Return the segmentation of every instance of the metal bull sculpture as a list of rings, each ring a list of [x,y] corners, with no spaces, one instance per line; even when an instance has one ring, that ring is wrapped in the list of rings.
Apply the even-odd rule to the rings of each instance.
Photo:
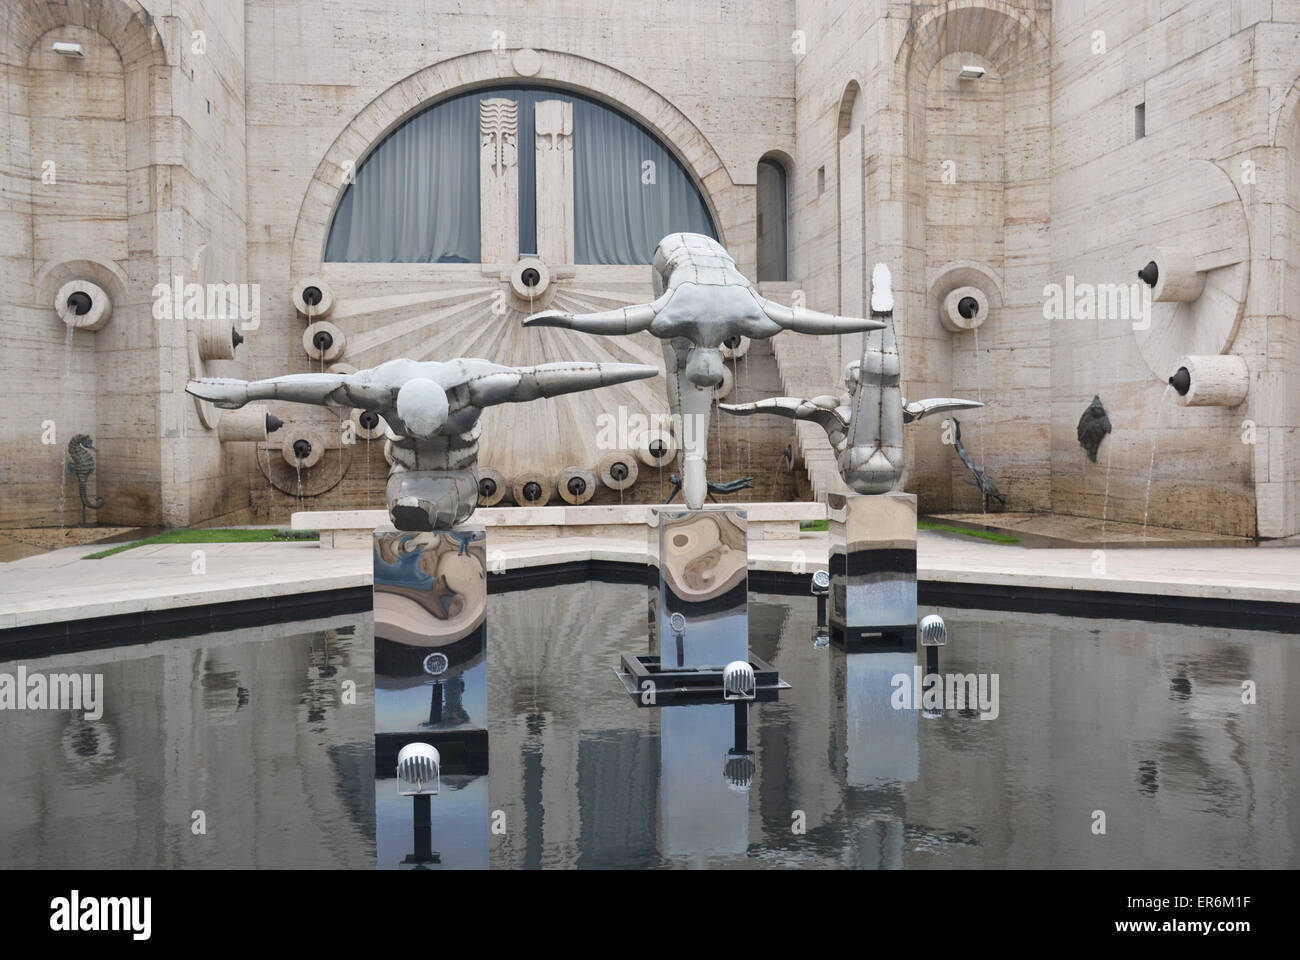
[[[908,403],[900,393],[900,363],[892,320],[893,301],[888,268],[878,263],[873,272],[871,300],[872,315],[888,321],[865,337],[863,358],[848,365],[845,376],[846,394],[838,398],[829,395],[808,399],[784,397],[737,405],[720,404],[720,409],[734,415],[770,414],[816,422],[825,429],[836,453],[841,478],[858,494],[884,494],[896,488],[904,470],[903,425],[937,412],[980,407],[979,402],[948,398],[929,399]]]
[[[679,460],[685,503],[694,510],[702,507],[706,497],[708,422],[714,391],[723,381],[723,345],[739,343],[739,338],[766,339],[784,330],[816,335],[833,335],[879,330],[886,325],[878,319],[848,318],[784,306],[767,299],[739,272],[733,259],[717,241],[699,234],[679,233],[663,237],[655,251],[651,268],[656,299],[647,304],[583,315],[548,310],[525,321],[523,325],[558,327],[594,334],[623,335],[646,331],[663,342],[670,409],[679,423]]]
[[[191,379],[186,391],[221,408],[233,409],[255,400],[281,400],[345,409],[357,407],[381,414],[392,434],[392,464],[386,490],[389,512],[396,529],[412,531],[446,530],[468,519],[477,504],[478,490],[477,460],[480,417],[485,407],[577,392],[654,376],[659,372],[652,366],[622,363],[561,362],[516,368],[480,359],[459,359],[444,362],[395,360],[351,374],[333,373],[297,374],[250,382],[234,379]]]

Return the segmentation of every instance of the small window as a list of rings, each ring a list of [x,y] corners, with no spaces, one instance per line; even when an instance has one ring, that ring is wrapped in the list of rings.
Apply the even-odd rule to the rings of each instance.
[[[757,178],[757,275],[759,281],[785,281],[787,277],[787,173],[781,163],[771,158],[764,158],[758,163]]]
[[[1140,103],[1135,108],[1135,139],[1139,140],[1144,138],[1146,134],[1146,112],[1145,103]]]
[[[823,166],[818,168],[817,175],[817,193],[820,197],[825,191],[826,177],[825,166]]]

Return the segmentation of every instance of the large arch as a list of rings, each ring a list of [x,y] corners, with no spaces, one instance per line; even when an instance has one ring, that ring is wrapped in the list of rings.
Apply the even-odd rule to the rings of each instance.
[[[1009,140],[1050,122],[1050,43],[1042,25],[1049,14],[999,0],[948,0],[918,14],[899,40],[883,101],[873,115],[881,121],[866,152],[878,154],[877,173],[868,186],[868,208],[875,212],[880,249],[876,257],[891,265],[895,279],[896,318],[904,381],[913,389],[947,392],[953,389],[955,352],[964,351],[963,365],[976,353],[942,327],[937,312],[928,309],[930,286],[944,265],[930,264],[926,246],[928,177],[935,171],[927,168],[927,121],[931,77],[937,67],[953,54],[966,53],[979,58],[1002,83],[1017,87],[1016,111],[1006,117],[1005,137]],[[937,430],[913,430],[907,434],[910,485],[927,509],[948,508],[956,495],[955,472],[961,470]],[[1033,198],[1013,225],[1007,224],[1007,242],[1023,254],[1017,265],[1042,261],[1045,273],[1051,256],[1033,230],[1049,219],[1050,157],[1026,157],[1017,184],[1033,186]],[[1022,475],[998,479],[1026,509],[1046,509],[1048,502],[1043,474],[1050,472],[1050,446],[1043,431],[1036,430],[1021,445],[1013,468]],[[1030,299],[1023,289],[1008,291],[1010,299],[1001,316],[1018,309],[1017,321],[1032,324]],[[998,416],[1013,422],[1015,414],[986,408],[980,422],[994,430]],[[997,320],[981,334],[981,348],[990,347],[989,334],[996,334]],[[995,459],[989,465],[994,476],[999,466],[1012,467]],[[1033,337],[1044,339],[1048,333],[1033,326]]]
[[[359,166],[370,151],[401,123],[433,102],[476,88],[510,81],[572,89],[605,102],[643,124],[677,155],[702,192],[723,244],[727,245],[728,225],[737,222],[732,210],[738,199],[730,189],[735,185],[722,159],[697,126],[667,99],[637,79],[599,62],[566,52],[517,50],[501,52],[481,51],[439,62],[404,78],[371,101],[345,126],[318,164],[301,205],[292,240],[292,271],[298,277],[318,268],[331,217],[345,186],[348,171]]]
[[[52,525],[64,470],[62,444],[75,432],[93,433],[98,451],[94,484],[107,503],[95,516],[106,523],[154,524],[167,520],[166,505],[178,499],[164,494],[162,447],[181,449],[183,438],[158,440],[172,398],[162,387],[163,334],[149,315],[150,289],[169,269],[171,260],[158,254],[159,214],[169,211],[171,199],[146,172],[171,152],[171,141],[160,128],[172,118],[167,50],[159,24],[138,0],[30,0],[6,5],[6,29],[0,41],[0,76],[6,95],[0,109],[11,135],[0,141],[0,175],[12,182],[3,205],[11,233],[6,255],[0,259],[0,276],[18,310],[12,340],[25,351],[14,357],[32,376],[0,388],[0,404],[9,410],[48,409],[59,422],[61,442],[33,457],[16,414],[0,417],[4,460],[21,465],[2,514],[6,525]],[[98,333],[65,330],[53,307],[58,279],[96,279],[112,297],[114,321]],[[91,111],[48,83],[79,74],[87,96],[101,95]],[[76,63],[64,63],[49,50],[52,38],[82,42],[86,56]],[[70,198],[81,223],[64,218],[60,197]],[[69,155],[82,141],[97,143],[93,154]],[[129,368],[131,377],[96,375]],[[19,391],[22,402],[8,402]]]

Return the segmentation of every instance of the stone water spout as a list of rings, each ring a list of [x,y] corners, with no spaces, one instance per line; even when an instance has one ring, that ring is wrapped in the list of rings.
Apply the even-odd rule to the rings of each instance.
[[[746,404],[720,404],[720,409],[737,416],[767,414],[817,422],[826,432],[835,451],[841,478],[859,494],[884,494],[896,488],[904,470],[903,426],[934,413],[981,407],[979,402],[950,398],[939,398],[908,402],[900,391],[901,368],[892,321],[893,301],[889,270],[877,263],[872,276],[871,309],[880,327],[866,334],[863,359],[848,364],[845,375],[846,393],[838,397],[827,395],[806,399],[779,397]]]
[[[344,410],[358,407],[382,416],[392,433],[392,463],[386,489],[389,512],[396,529],[414,531],[447,530],[469,518],[479,498],[477,459],[481,415],[485,407],[560,395],[652,377],[659,373],[654,366],[620,363],[562,362],[515,368],[480,359],[462,358],[444,362],[397,359],[352,374],[328,373],[297,374],[250,382],[234,379],[207,378],[189,381],[186,391],[223,409],[236,409],[254,400],[274,400],[313,404]]]
[[[767,339],[784,330],[816,335],[835,335],[879,330],[886,325],[878,319],[840,317],[799,308],[786,307],[765,298],[737,268],[734,260],[717,241],[699,234],[682,233],[665,236],[656,247],[651,268],[656,299],[650,303],[602,312],[578,315],[548,310],[524,321],[524,326],[549,326],[602,335],[627,335],[646,331],[663,342],[671,412],[681,422],[679,458],[685,502],[692,510],[702,508],[708,492],[707,473],[708,418],[715,389],[724,382],[724,344],[740,342],[738,338]]]

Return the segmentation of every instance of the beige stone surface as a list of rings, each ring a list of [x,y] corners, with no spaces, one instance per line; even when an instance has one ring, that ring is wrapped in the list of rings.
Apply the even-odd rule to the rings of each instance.
[[[399,0],[360,7],[349,0],[2,0],[8,38],[0,52],[5,136],[0,142],[0,316],[7,334],[0,390],[0,527],[56,526],[67,438],[85,431],[99,449],[90,492],[105,497],[100,523],[190,525],[242,511],[272,521],[294,510],[293,496],[265,483],[265,447],[221,440],[184,389],[195,323],[153,316],[156,283],[256,283],[261,308],[229,370],[255,378],[311,369],[291,291],[304,276],[323,276],[338,294],[331,320],[348,339],[342,362],[357,366],[422,349],[507,354],[520,347],[488,312],[496,292],[508,290],[507,264],[321,264],[324,239],[347,174],[388,131],[423,105],[476,86],[537,82],[594,97],[629,114],[669,145],[696,180],[741,271],[754,275],[756,162],[765,155],[786,158],[789,176],[790,280],[768,296],[834,312],[860,312],[870,263],[886,261],[894,276],[905,396],[971,396],[987,406],[961,419],[966,447],[1017,509],[1245,536],[1283,537],[1300,532],[1300,72],[1294,49],[1300,6],[1288,2],[964,0],[682,0],[670,16],[647,16],[644,6],[556,0],[519,17],[516,0]],[[782,424],[721,438],[721,460],[755,474],[763,497],[823,499],[839,482],[816,426]],[[1151,336],[1111,309],[1045,316],[1046,289],[1132,285],[1144,250],[1183,247],[1206,280],[1198,301],[1156,303]],[[735,381],[753,391],[810,396],[839,390],[842,365],[860,350],[860,337],[822,344],[786,333],[739,364]],[[1249,380],[1244,402],[1234,408],[1177,405],[1143,352],[1153,339],[1171,351],[1185,338],[1243,358]],[[925,512],[979,507],[941,420],[909,426],[907,487]],[[562,230],[553,268],[558,303],[591,310],[648,300],[648,270],[568,266],[571,235]],[[565,449],[555,466],[589,469],[594,415],[624,407],[656,411],[655,393],[612,393],[589,408],[544,407],[537,418]],[[61,324],[52,297],[76,279],[97,283],[113,300],[112,320],[96,332]],[[364,507],[383,483],[355,456],[342,476],[309,485],[327,506]],[[952,286],[975,282],[990,301],[988,319],[975,330],[948,331],[937,311]],[[1094,465],[1075,442],[1075,423],[1097,393],[1114,427]],[[484,449],[507,479],[532,465],[504,439]],[[666,495],[656,472],[645,470],[626,496],[644,503]],[[510,254],[509,226],[494,214],[485,247]],[[565,220],[564,187],[544,197],[547,223]],[[598,360],[600,345],[583,340],[546,348]],[[53,55],[54,38],[83,44],[84,61]],[[653,357],[658,346],[630,338],[621,349]],[[790,443],[799,471],[787,474],[780,454]],[[485,436],[508,436],[512,422],[492,422]],[[967,63],[985,68],[980,80],[957,77]]]

